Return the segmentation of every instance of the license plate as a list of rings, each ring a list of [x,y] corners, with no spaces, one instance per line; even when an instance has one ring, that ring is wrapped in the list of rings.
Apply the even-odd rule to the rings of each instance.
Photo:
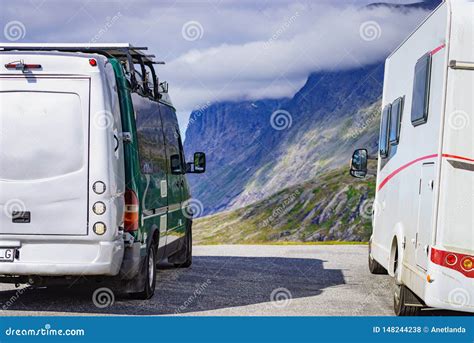
[[[14,261],[15,253],[15,249],[13,248],[0,248],[0,262],[12,262]]]

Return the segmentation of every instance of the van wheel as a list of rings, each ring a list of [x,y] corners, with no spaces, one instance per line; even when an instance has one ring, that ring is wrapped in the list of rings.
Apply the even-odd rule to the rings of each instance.
[[[406,300],[410,295],[411,291],[404,285],[399,285],[395,284],[394,295],[394,311],[397,316],[418,316],[421,311],[421,307],[413,306],[406,305]]]
[[[144,287],[142,291],[130,294],[132,298],[145,300],[150,299],[154,295],[156,282],[156,267],[157,261],[156,246],[156,242],[152,241],[148,250],[146,258],[142,267],[142,271],[140,275],[144,280]]]
[[[173,265],[177,268],[189,268],[192,264],[192,232],[191,225],[189,225],[189,227],[186,233],[185,242],[182,249],[184,250],[181,254],[185,256],[185,261],[182,263],[176,263]]]
[[[368,263],[369,270],[371,274],[383,275],[388,274],[387,270],[372,257],[371,250],[371,244],[369,243]]]

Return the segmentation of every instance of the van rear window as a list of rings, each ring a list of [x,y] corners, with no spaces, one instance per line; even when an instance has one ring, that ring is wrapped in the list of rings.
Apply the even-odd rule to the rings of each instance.
[[[85,156],[83,122],[80,95],[73,93],[43,92],[31,92],[0,92],[0,179],[7,180],[31,180],[49,178],[70,173],[83,168]]]

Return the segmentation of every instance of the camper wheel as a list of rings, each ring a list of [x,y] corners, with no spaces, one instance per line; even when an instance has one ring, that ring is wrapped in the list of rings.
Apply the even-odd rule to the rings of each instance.
[[[397,316],[416,316],[420,314],[422,305],[421,307],[418,300],[414,294],[404,285],[399,285],[395,284],[394,297],[394,311]]]

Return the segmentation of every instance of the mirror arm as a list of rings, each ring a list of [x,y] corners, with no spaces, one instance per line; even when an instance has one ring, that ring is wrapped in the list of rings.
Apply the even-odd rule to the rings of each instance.
[[[185,173],[193,173],[193,169],[194,163],[190,162],[186,163],[186,168]]]

